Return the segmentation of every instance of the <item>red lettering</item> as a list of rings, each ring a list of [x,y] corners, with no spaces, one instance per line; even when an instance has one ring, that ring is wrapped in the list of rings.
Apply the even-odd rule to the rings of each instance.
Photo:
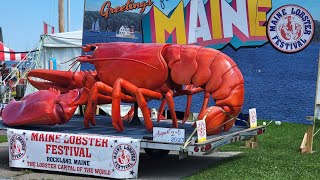
[[[58,148],[58,154],[61,155],[63,154],[63,146],[59,145]]]
[[[108,147],[108,139],[102,139],[102,147]]]
[[[53,134],[46,134],[46,142],[54,142],[55,140],[55,135]]]
[[[90,138],[90,146],[93,146],[93,142],[95,138]]]
[[[83,137],[83,140],[82,145],[87,145],[88,143],[88,138],[87,137]]]
[[[70,144],[74,144],[75,142],[75,136],[70,136],[69,141],[70,139]]]
[[[82,148],[80,148],[80,152],[79,157],[81,156],[82,157],[86,157],[84,153],[84,149]]]
[[[65,151],[65,155],[69,155],[68,154],[70,147],[69,146],[65,146],[63,147]]]
[[[86,149],[86,156],[87,158],[91,158],[91,153],[89,153],[89,149],[87,147]]]
[[[82,137],[78,136],[77,138],[76,136],[76,142],[74,142],[78,145],[82,144],[81,143],[81,141]]]
[[[78,156],[79,154],[79,147],[72,147],[74,150],[74,156]]]
[[[39,141],[44,141],[44,134],[40,134]]]
[[[50,144],[46,144],[46,153],[48,154],[49,149],[51,149],[51,145]]]
[[[100,147],[101,145],[101,139],[97,138],[96,141],[95,146]]]
[[[38,133],[32,133],[31,136],[31,141],[38,141]]]
[[[57,150],[57,145],[51,145],[52,147],[52,154],[57,154],[56,148]]]

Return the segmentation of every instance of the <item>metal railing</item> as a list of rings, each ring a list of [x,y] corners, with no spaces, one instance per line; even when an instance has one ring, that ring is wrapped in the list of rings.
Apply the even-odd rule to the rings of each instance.
[[[4,80],[1,80],[0,85],[0,94],[2,102],[2,103],[6,103],[10,101],[13,97],[12,96],[12,90],[17,87],[18,84],[20,83],[21,79],[26,79],[27,75],[30,70],[38,68],[40,61],[41,55],[42,41],[40,41],[35,47],[33,51],[28,52],[26,56],[20,61],[17,63],[16,67],[18,68],[20,76],[15,78],[17,78],[16,82],[12,80],[14,77],[16,72],[15,71],[11,71],[5,78],[1,78]],[[23,82],[26,83],[28,82]]]

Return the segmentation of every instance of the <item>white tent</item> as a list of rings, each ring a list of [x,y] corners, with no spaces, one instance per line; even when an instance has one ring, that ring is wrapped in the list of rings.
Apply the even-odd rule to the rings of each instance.
[[[57,61],[57,69],[60,70],[67,70],[71,67],[68,64],[72,63],[70,62],[67,64],[62,64],[60,63],[65,62],[77,56],[81,55],[82,37],[82,31],[72,31],[74,32],[70,32],[42,35],[41,38],[41,44],[42,42],[41,49],[42,53],[41,54],[41,58],[39,66],[39,68],[49,69],[49,59],[50,57],[54,57]]]
[[[82,37],[82,31],[73,31],[75,32],[70,32],[51,34],[42,35],[41,38],[40,43],[37,48],[39,51],[38,55],[33,58],[33,62],[37,64],[32,68],[41,69],[49,69],[49,58],[53,56],[56,60],[57,70],[69,70],[71,62],[65,63],[67,64],[62,64],[62,63],[80,55],[81,55]],[[37,90],[28,83],[25,94],[29,94]],[[71,69],[75,70],[76,66]]]

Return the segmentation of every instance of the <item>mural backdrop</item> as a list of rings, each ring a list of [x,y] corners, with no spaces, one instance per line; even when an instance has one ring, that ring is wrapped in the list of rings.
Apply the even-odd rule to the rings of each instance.
[[[86,0],[83,30],[83,44],[102,42],[115,42],[120,41],[146,43],[163,43],[194,44],[219,49],[231,57],[238,65],[244,76],[245,84],[245,100],[243,112],[248,113],[249,108],[257,108],[258,119],[263,119],[303,123],[311,123],[305,119],[314,113],[314,108],[318,62],[320,27],[319,21],[320,13],[317,9],[320,4],[317,0],[304,1],[300,0],[283,1],[261,0],[163,0],[112,0],[108,1],[102,0]],[[199,112],[204,94],[199,93],[193,97],[192,112]],[[177,110],[183,111],[185,107],[186,97],[176,97],[175,102]],[[157,108],[161,102],[155,101],[150,101],[148,106]],[[95,68],[88,64],[82,64],[81,70]],[[210,104],[215,104],[212,100]]]

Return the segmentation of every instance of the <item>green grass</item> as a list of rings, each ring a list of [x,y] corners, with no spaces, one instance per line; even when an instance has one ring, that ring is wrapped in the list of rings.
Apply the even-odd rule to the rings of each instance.
[[[7,136],[5,135],[0,135],[0,143],[7,142]]]
[[[320,134],[317,134],[314,138],[313,150],[316,151],[312,154],[302,154],[299,152],[301,143],[307,126],[305,125],[289,123],[283,123],[279,126],[275,125],[273,121],[267,128],[265,134],[259,136],[259,146],[255,149],[244,148],[244,142],[239,142],[227,145],[219,149],[219,151],[240,151],[244,153],[231,158],[226,158],[223,160],[215,163],[206,169],[185,179],[191,180],[196,179],[257,179],[319,179],[320,171]]]

